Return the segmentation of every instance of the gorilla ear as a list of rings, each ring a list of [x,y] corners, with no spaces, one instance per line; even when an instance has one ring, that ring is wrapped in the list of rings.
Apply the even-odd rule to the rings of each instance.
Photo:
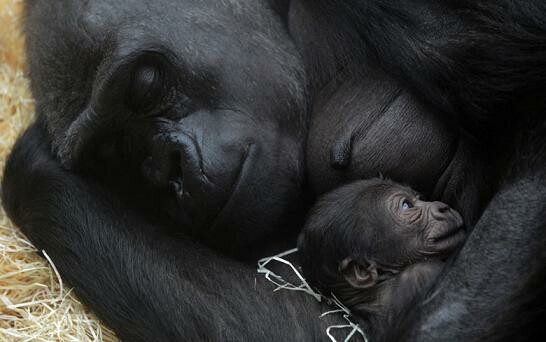
[[[375,262],[367,262],[369,261],[362,262],[356,261],[348,257],[341,261],[339,265],[339,269],[342,274],[344,278],[350,286],[356,289],[365,289],[370,288],[376,285],[378,280],[378,275],[377,266]]]

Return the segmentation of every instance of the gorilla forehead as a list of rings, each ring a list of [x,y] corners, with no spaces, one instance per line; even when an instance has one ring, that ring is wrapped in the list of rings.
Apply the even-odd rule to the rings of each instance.
[[[282,61],[289,68],[300,69],[299,63],[289,39],[285,35],[285,30],[278,18],[264,1],[157,1],[146,3],[131,0],[120,3],[116,1],[96,1],[88,3],[86,9],[81,15],[81,22],[90,32],[94,39],[104,39],[105,43],[118,45],[118,50],[130,49],[135,45],[140,45],[147,40],[149,44],[158,43],[174,48],[177,54],[181,54],[189,65],[197,67],[203,64],[207,67],[219,67],[233,63],[245,65],[252,62],[255,57],[275,56],[276,61]]]
[[[380,73],[370,72],[361,78],[334,83],[335,90],[325,88],[313,115],[309,134],[308,151],[308,159],[311,182],[317,192],[322,193],[342,184],[359,179],[375,177],[381,174],[399,181],[401,180],[428,195],[434,191],[436,184],[453,157],[454,151],[457,146],[457,134],[439,119],[435,112],[421,103],[410,93],[402,89],[398,82]],[[332,116],[336,117],[335,122],[331,120]]]

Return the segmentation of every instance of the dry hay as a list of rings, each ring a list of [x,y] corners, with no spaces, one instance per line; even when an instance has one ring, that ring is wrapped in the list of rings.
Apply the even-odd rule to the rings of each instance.
[[[112,332],[100,325],[97,319],[84,308],[67,286],[63,284],[55,270],[47,260],[39,256],[33,246],[9,220],[0,208],[0,342],[17,341],[117,341]],[[0,170],[3,170],[6,156],[16,138],[32,119],[33,105],[24,71],[22,40],[19,30],[19,16],[21,12],[21,0],[0,0]]]

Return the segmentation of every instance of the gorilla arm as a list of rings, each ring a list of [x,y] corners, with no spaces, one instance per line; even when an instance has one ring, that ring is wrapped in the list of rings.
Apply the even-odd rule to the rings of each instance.
[[[119,338],[129,341],[212,340],[315,340],[325,337],[324,330],[331,323],[329,318],[319,320],[320,306],[312,297],[285,291],[274,294],[263,278],[257,278],[254,268],[220,256],[188,239],[176,239],[159,235],[157,226],[139,216],[98,185],[67,172],[51,157],[41,124],[34,124],[18,141],[9,159],[3,183],[3,201],[9,215],[39,249],[45,249],[59,270],[80,296],[106,323],[115,328]]]

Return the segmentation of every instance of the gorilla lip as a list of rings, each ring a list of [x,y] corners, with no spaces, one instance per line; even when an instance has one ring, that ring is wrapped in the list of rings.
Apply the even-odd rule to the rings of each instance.
[[[460,246],[464,241],[466,237],[466,233],[463,225],[458,225],[453,228],[447,230],[440,235],[433,238],[434,244],[434,248],[437,254],[446,254]]]
[[[458,227],[451,229],[448,230],[440,235],[433,238],[436,242],[447,240],[458,235],[462,232],[464,232],[464,228],[462,226],[458,226]]]

